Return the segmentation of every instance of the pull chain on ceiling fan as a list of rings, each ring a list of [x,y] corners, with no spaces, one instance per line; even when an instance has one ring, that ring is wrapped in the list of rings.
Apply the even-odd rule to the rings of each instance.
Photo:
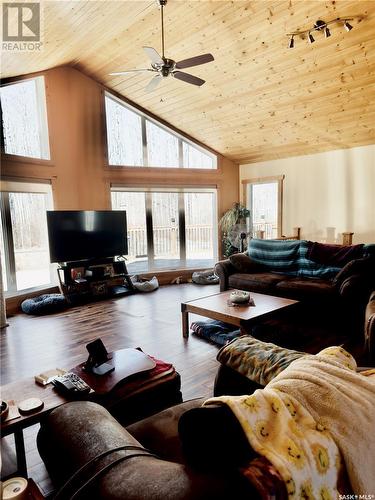
[[[143,49],[151,61],[151,68],[137,69],[128,70],[120,72],[110,73],[111,76],[120,76],[135,72],[150,72],[157,73],[150,81],[144,90],[148,92],[153,90],[159,85],[163,78],[171,76],[184,82],[198,86],[202,86],[206,81],[188,73],[183,72],[178,70],[196,66],[210,62],[214,60],[213,55],[209,53],[182,60],[178,62],[165,57],[164,17],[164,10],[167,0],[157,0],[161,10],[161,50],[162,54],[161,57],[155,48],[144,46]]]

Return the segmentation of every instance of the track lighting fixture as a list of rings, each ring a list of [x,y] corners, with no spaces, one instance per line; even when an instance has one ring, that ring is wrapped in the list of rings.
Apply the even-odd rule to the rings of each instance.
[[[341,18],[339,17],[326,22],[322,20],[317,20],[311,28],[304,30],[298,30],[294,32],[288,33],[287,32],[287,36],[290,37],[289,41],[288,48],[294,48],[294,38],[298,36],[303,39],[307,38],[309,44],[312,44],[315,40],[311,32],[324,32],[325,39],[331,37],[331,32],[328,26],[335,23],[343,26],[347,32],[351,31],[354,27],[348,22],[354,18]]]

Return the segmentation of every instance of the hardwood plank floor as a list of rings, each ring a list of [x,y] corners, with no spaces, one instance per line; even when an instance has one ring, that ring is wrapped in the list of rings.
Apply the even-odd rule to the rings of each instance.
[[[85,345],[91,340],[97,337],[101,338],[109,351],[122,348],[139,346],[146,352],[174,364],[182,379],[184,399],[202,394],[198,387],[211,387],[217,365],[215,358],[218,348],[192,336],[187,342],[182,338],[180,302],[216,293],[219,286],[201,286],[193,284],[183,284],[162,287],[155,292],[148,294],[139,294],[112,300],[106,300],[69,309],[62,313],[39,317],[20,314],[8,319],[9,326],[2,330],[0,342],[1,354],[1,381],[2,385],[28,376],[32,376],[44,370],[57,367],[68,368],[82,362],[87,356]],[[199,380],[191,377],[199,372]],[[195,388],[191,387],[192,381]]]
[[[202,396],[207,397],[212,395],[213,384],[218,365],[216,358],[218,347],[192,336],[187,340],[182,338],[180,303],[189,300],[218,292],[219,287],[215,285],[203,286],[192,284],[162,286],[151,294],[139,294],[111,300],[106,300],[69,309],[62,313],[39,317],[30,316],[19,314],[8,319],[9,326],[1,331],[0,341],[1,357],[1,381],[2,385],[39,373],[50,368],[61,367],[67,369],[85,360],[87,356],[85,345],[92,339],[100,337],[109,351],[129,347],[140,347],[147,353],[173,364],[181,376],[183,396],[184,400]],[[25,430],[25,439],[29,476],[33,478],[46,495],[51,489],[51,484],[46,471],[37,451],[35,441],[38,425]],[[6,438],[8,445],[12,446],[12,436]]]

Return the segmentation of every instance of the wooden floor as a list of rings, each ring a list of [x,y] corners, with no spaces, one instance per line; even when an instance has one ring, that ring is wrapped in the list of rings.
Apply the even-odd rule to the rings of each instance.
[[[193,336],[187,340],[182,338],[180,302],[216,293],[219,287],[215,285],[201,286],[193,284],[165,286],[149,294],[140,294],[111,300],[107,300],[70,309],[62,313],[40,317],[36,317],[19,314],[8,319],[9,326],[1,331],[0,345],[1,359],[1,385],[36,374],[48,369],[59,367],[67,369],[85,360],[87,356],[85,345],[94,338],[100,337],[109,351],[129,347],[141,347],[145,352],[168,362],[172,362],[181,376],[183,396],[184,400],[200,396],[210,396],[218,364],[216,358],[218,348]],[[51,488],[47,473],[36,450],[35,441],[37,425],[25,431],[29,476],[34,478],[45,493]]]

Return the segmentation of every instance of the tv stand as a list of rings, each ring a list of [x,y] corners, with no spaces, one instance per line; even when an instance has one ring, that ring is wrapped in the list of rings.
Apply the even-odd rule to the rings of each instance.
[[[126,264],[124,260],[116,260],[114,257],[91,260],[66,262],[60,264],[57,270],[60,288],[61,292],[70,304],[80,304],[106,298],[123,296],[135,293],[135,290],[128,274]]]

